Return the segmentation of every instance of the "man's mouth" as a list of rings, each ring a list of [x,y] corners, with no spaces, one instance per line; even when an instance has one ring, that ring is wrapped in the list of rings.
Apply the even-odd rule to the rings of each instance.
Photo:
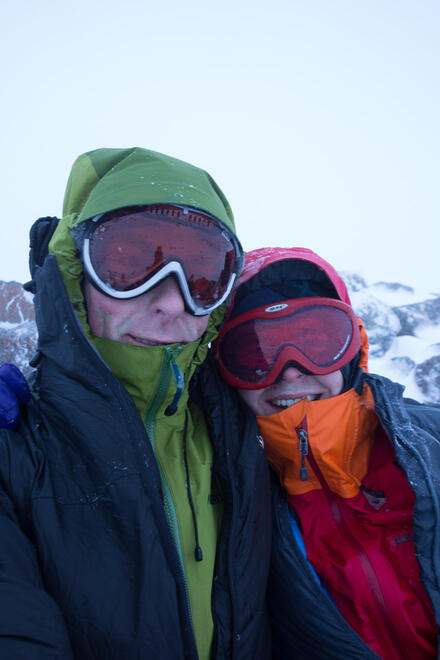
[[[130,334],[126,334],[128,335],[124,335],[128,338],[128,343],[131,343],[146,346],[151,346],[149,347],[161,345],[165,342],[159,342],[148,339],[135,336],[134,336]]]
[[[295,404],[304,399],[308,399],[310,401],[314,401],[320,396],[316,394],[305,395],[297,398],[281,399],[272,399],[269,403],[276,407],[281,408],[286,408],[291,406]]]

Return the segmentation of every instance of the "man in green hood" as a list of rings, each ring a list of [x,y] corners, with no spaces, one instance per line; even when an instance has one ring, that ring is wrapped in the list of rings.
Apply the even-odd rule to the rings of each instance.
[[[39,341],[33,397],[16,432],[1,431],[0,483],[2,487],[0,571],[1,657],[120,658],[237,658],[270,658],[270,645],[264,597],[270,550],[270,520],[267,467],[253,418],[243,411],[236,397],[220,379],[207,353],[223,317],[224,304],[242,267],[243,253],[235,234],[232,212],[221,190],[206,172],[176,159],[143,149],[100,149],[80,156],[73,166],[67,187],[62,220],[42,218],[31,229],[31,268]]]

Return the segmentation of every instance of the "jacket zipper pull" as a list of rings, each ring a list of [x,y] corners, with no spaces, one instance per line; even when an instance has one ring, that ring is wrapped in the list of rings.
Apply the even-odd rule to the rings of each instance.
[[[308,454],[308,436],[307,431],[303,428],[298,428],[296,429],[299,440],[299,451],[301,455],[301,464],[299,474],[301,481],[308,481],[308,473],[307,468],[305,462],[305,458]]]
[[[165,413],[166,417],[172,415],[176,412],[178,403],[182,394],[184,386],[184,376],[176,361],[180,348],[176,351],[167,353],[170,365],[172,369],[176,386],[176,391],[173,400],[170,405],[166,408]]]

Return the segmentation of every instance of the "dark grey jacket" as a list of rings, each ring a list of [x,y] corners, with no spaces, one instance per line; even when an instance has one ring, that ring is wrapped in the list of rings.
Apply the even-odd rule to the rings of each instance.
[[[160,474],[145,429],[131,397],[87,341],[74,314],[54,257],[48,257],[37,275],[36,306],[42,352],[33,400],[25,410],[18,432],[0,431],[0,659],[140,659],[174,660],[198,657],[186,604],[185,587],[180,563],[163,508]],[[212,596],[212,606],[215,629],[214,658],[243,660],[271,658],[265,595],[271,545],[271,519],[268,470],[264,454],[256,440],[257,432],[254,420],[242,411],[235,396],[223,384],[211,364],[205,364],[193,389],[208,418],[214,450],[214,472],[224,504]]]

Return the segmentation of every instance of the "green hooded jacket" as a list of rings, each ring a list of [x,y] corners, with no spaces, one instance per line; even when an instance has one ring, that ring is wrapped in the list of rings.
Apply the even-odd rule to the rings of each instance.
[[[196,368],[206,357],[209,344],[215,337],[224,312],[223,305],[212,314],[205,332],[200,339],[182,346],[177,344],[149,347],[127,344],[93,336],[88,325],[81,284],[83,279],[82,267],[71,232],[74,226],[98,214],[126,206],[163,203],[185,205],[205,211],[218,218],[234,232],[233,214],[225,197],[208,173],[186,163],[152,151],[138,148],[123,149],[101,149],[81,155],[74,164],[67,185],[62,218],[50,242],[49,250],[57,259],[71,302],[89,340],[93,343],[108,366],[130,393],[143,420],[157,459],[162,480],[165,509],[180,556],[187,586],[188,599],[199,656],[203,660],[209,658],[213,635],[211,608],[211,591],[218,531],[221,512],[217,498],[213,497],[211,480],[212,448],[203,414],[188,398],[188,384]],[[195,528],[188,498],[187,477],[183,454],[184,441],[186,445],[187,462],[203,561],[195,561]],[[178,365],[184,377],[185,386],[175,414],[166,417],[165,411],[172,401],[176,392],[173,365]]]

